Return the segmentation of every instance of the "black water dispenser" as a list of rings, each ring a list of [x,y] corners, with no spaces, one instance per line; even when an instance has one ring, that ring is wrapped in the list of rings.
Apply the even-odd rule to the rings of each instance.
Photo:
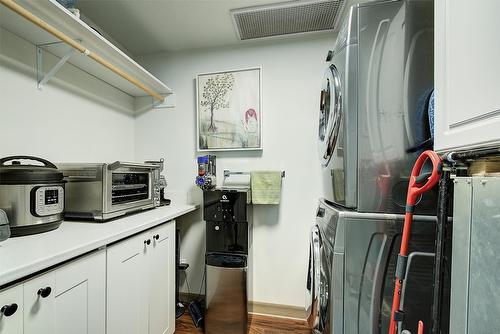
[[[247,287],[249,238],[251,223],[250,193],[246,190],[225,190],[204,191],[204,218],[206,222],[206,256],[205,260],[206,280],[206,295],[205,334],[247,334]]]

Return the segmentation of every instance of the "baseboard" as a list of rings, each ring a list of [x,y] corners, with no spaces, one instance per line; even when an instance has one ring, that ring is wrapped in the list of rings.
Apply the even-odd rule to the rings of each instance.
[[[286,305],[252,301],[248,301],[248,312],[254,314],[277,317],[291,318],[292,319],[306,320],[307,316],[307,312],[305,308],[301,307]],[[192,294],[180,292],[179,297],[182,302],[188,303],[194,300],[199,300],[199,296],[196,294]]]
[[[305,308],[301,307],[286,305],[270,303],[259,302],[253,301],[249,301],[248,307],[250,313],[272,316],[289,318],[303,320],[307,319],[307,313]]]

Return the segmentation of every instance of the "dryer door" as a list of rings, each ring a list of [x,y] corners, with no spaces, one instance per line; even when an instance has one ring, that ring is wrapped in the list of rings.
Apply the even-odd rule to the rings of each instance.
[[[341,83],[339,74],[336,67],[333,64],[326,69],[323,80],[320,98],[318,142],[318,151],[320,160],[323,166],[327,166],[333,154],[339,133],[342,116],[342,106]]]

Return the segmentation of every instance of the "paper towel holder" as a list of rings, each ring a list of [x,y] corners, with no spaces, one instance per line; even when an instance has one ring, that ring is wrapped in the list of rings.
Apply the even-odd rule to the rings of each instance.
[[[224,178],[226,178],[230,176],[231,175],[250,175],[250,172],[235,171],[225,170],[223,171],[224,175]],[[285,176],[285,171],[281,171],[281,177],[284,178]]]

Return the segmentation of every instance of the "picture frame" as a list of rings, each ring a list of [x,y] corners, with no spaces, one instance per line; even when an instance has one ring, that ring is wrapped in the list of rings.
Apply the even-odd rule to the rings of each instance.
[[[248,68],[200,74],[196,77],[197,129],[197,150],[201,152],[227,151],[262,150],[262,127],[263,123],[262,114],[262,68],[258,67]]]

